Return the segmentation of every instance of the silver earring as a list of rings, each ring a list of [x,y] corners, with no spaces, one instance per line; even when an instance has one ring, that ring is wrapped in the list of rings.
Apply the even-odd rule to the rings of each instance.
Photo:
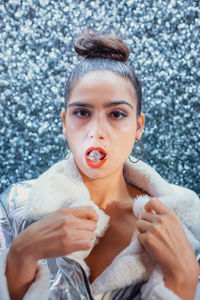
[[[132,163],[137,163],[140,159],[142,155],[142,144],[140,140],[137,140],[139,144],[140,148],[140,152],[139,156],[136,161],[134,161],[132,160],[130,154],[129,157],[129,161]]]
[[[67,144],[67,141],[65,137],[63,144],[63,158],[67,160],[68,160],[71,155],[71,152]],[[67,153],[66,152],[66,148],[68,148]]]

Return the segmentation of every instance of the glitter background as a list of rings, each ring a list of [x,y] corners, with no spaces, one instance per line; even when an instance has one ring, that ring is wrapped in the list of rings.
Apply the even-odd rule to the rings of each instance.
[[[200,25],[199,12],[199,2],[194,0],[178,1],[125,0],[115,1],[90,1],[70,0],[66,1],[46,0],[35,1],[31,0],[0,1],[0,163],[1,191],[12,183],[31,178],[35,178],[53,164],[63,158],[62,149],[63,145],[62,126],[60,116],[64,101],[63,94],[65,80],[78,60],[72,46],[74,39],[87,27],[98,31],[113,30],[123,36],[130,50],[130,60],[143,84],[144,103],[143,110],[146,115],[146,126],[143,138],[143,160],[149,163],[165,178],[170,182],[188,187],[200,194],[199,181],[200,168],[199,159],[200,141],[199,137],[200,119],[200,107],[198,101],[198,85],[200,77],[199,62],[199,29]]]

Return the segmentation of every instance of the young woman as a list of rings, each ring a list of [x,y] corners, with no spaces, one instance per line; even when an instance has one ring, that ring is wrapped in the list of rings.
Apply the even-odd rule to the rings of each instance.
[[[0,298],[4,300],[59,299],[111,299],[115,300],[142,299],[176,299],[191,300],[199,297],[197,290],[199,267],[195,254],[200,248],[200,203],[196,194],[187,189],[171,185],[163,179],[148,165],[129,156],[135,143],[141,139],[145,118],[141,110],[142,93],[140,84],[133,70],[126,63],[129,53],[127,48],[121,39],[108,35],[88,33],[78,39],[75,44],[75,51],[84,58],[73,71],[66,85],[65,96],[65,109],[62,113],[63,131],[71,151],[70,157],[54,165],[36,180],[24,182],[14,185],[3,194],[1,200],[0,223],[1,232],[0,237],[1,252],[0,265]]]

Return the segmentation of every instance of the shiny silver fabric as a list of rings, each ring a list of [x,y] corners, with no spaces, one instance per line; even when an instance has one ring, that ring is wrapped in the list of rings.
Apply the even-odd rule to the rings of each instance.
[[[78,263],[70,259],[60,257],[56,259],[43,260],[48,266],[51,276],[50,282],[51,284],[50,300],[91,300],[93,299],[90,288],[89,282],[84,271]],[[32,223],[37,220],[24,219],[24,204],[35,181],[32,180],[23,182],[22,183],[13,185],[2,194],[0,202],[0,251],[4,250],[10,247],[13,239],[21,232]],[[141,284],[120,289],[114,296],[112,300],[140,300],[140,288]]]

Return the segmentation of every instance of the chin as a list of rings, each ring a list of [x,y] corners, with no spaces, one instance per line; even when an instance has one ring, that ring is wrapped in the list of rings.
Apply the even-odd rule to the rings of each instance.
[[[96,168],[92,168],[87,165],[88,164],[84,164],[81,166],[76,165],[78,169],[83,178],[87,178],[91,180],[103,179],[108,177],[115,173],[116,171],[123,170],[123,164],[119,166],[117,167],[119,168],[114,168],[105,163],[102,167]]]
[[[110,174],[111,173],[107,171],[107,172],[101,168],[91,168],[89,167],[85,168],[81,168],[81,170],[78,166],[79,171],[84,179],[84,177],[95,180],[96,179],[102,179],[108,177]]]

